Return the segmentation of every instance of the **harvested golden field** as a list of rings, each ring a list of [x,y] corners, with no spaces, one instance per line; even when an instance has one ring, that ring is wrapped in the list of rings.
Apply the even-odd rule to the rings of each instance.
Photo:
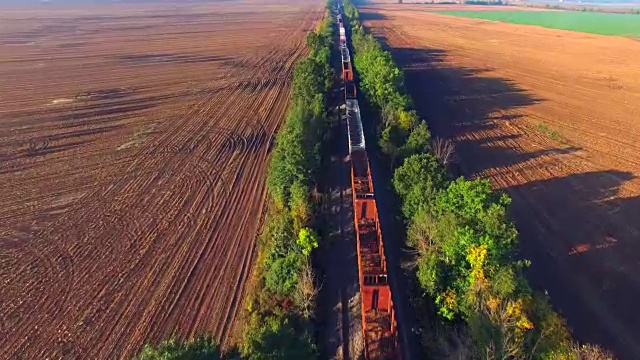
[[[264,179],[270,145],[286,111],[293,64],[305,54],[306,35],[323,16],[323,2],[305,0],[294,3],[245,0],[205,3],[83,5],[79,6],[48,5],[28,9],[16,7],[0,11],[0,285],[0,357],[15,359],[73,358],[84,359],[130,358],[147,342],[157,342],[174,334],[181,339],[207,331],[225,343],[230,336],[252,260],[265,197]]]
[[[635,359],[640,357],[640,312],[636,309],[640,291],[640,87],[640,44],[637,40],[454,17],[430,13],[439,6],[377,4],[359,8],[366,27],[388,45],[395,58],[406,71],[406,83],[420,112],[429,122],[434,135],[455,140],[459,166],[464,175],[490,179],[496,188],[506,190],[513,197],[512,212],[521,235],[522,254],[533,262],[528,275],[535,287],[548,290],[555,306],[567,319],[578,340],[601,344],[613,350],[622,358]]]

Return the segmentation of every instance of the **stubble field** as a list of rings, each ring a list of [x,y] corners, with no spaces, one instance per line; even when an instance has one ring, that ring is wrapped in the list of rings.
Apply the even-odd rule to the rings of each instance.
[[[464,10],[461,5],[445,8],[441,6],[377,4],[359,8],[366,27],[387,44],[406,74],[406,83],[420,112],[429,122],[434,135],[455,139],[459,168],[464,175],[490,179],[496,188],[506,190],[513,197],[512,212],[521,235],[522,255],[534,262],[528,272],[534,287],[548,290],[553,304],[565,315],[578,340],[603,344],[623,358],[639,357],[640,314],[637,310],[637,300],[640,296],[640,178],[640,68],[636,65],[640,55],[640,44],[637,40],[454,17],[427,12],[441,10]]]
[[[323,17],[322,2],[307,0],[291,3],[244,0],[202,4],[124,4],[66,7],[62,5],[27,9],[14,8],[0,12],[0,285],[0,353],[2,358],[120,358],[133,356],[146,341],[156,342],[176,334],[180,339],[208,331],[224,342],[229,338],[253,257],[255,237],[259,227],[265,195],[264,179],[270,145],[286,109],[293,64],[304,55],[306,34]]]

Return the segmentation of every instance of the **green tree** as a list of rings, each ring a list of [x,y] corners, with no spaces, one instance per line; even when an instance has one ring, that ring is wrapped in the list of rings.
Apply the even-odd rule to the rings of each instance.
[[[302,270],[303,261],[299,255],[295,253],[290,253],[283,257],[276,258],[265,271],[265,289],[274,294],[283,297],[290,296],[295,288],[298,284],[301,268]]]
[[[426,123],[422,120],[411,132],[408,137],[406,143],[402,147],[399,152],[400,161],[412,155],[421,154],[430,152],[430,144],[431,134],[428,128]]]
[[[278,134],[275,147],[272,156],[267,177],[267,184],[269,191],[278,209],[284,209],[289,200],[290,190],[290,185],[297,181],[302,182],[310,175],[310,170],[305,165],[309,156],[304,150],[305,129],[302,122],[298,120],[298,115],[292,111],[288,115],[286,123]]]
[[[301,182],[297,180],[291,185],[290,191],[291,195],[289,203],[290,212],[293,223],[293,229],[294,233],[299,231],[308,224],[311,219],[312,210],[309,196],[310,192],[308,187]]]
[[[301,250],[302,254],[306,256],[310,255],[311,251],[319,246],[318,237],[312,229],[308,228],[304,228],[300,230],[297,242],[297,244]]]
[[[315,359],[317,356],[311,337],[307,330],[302,327],[300,320],[292,316],[279,317],[273,316],[260,317],[255,315],[251,318],[248,330],[245,334],[243,345],[243,353],[244,357],[250,360],[266,360]]]
[[[163,342],[156,347],[147,344],[135,359],[138,360],[213,360],[230,359],[233,357],[224,356],[217,343],[213,338],[202,336],[190,341],[181,341],[173,339]]]
[[[493,296],[510,297],[521,284],[515,280],[515,274],[523,264],[514,260],[517,232],[514,226],[506,217],[506,206],[510,201],[508,197],[492,192],[489,181],[483,180],[468,181],[460,178],[438,193],[429,212],[421,211],[421,217],[414,218],[412,226],[416,227],[423,226],[430,245],[425,251],[430,257],[420,260],[423,274],[436,273],[441,275],[437,282],[427,278],[423,285],[436,299],[442,314],[451,319],[456,313],[467,317],[476,313],[478,301],[478,292],[473,289],[480,287]],[[433,262],[433,255],[438,260]],[[500,279],[500,284],[494,281]]]
[[[393,183],[396,191],[403,200],[402,211],[407,219],[412,219],[419,210],[424,207],[430,207],[435,199],[438,192],[446,183],[446,178],[445,171],[433,156],[429,154],[419,154],[407,158],[401,166],[394,172]]]
[[[381,134],[379,142],[381,149],[384,153],[390,157],[392,165],[393,164],[399,152],[401,146],[406,136],[404,131],[398,126],[393,125],[384,129]]]
[[[439,214],[450,213],[454,215],[459,219],[461,226],[469,229],[482,237],[486,235],[493,240],[488,245],[490,249],[490,256],[504,262],[512,262],[517,239],[517,232],[513,223],[507,216],[507,207],[512,200],[506,195],[493,192],[491,188],[491,183],[487,180],[478,180],[470,181],[460,178],[450,184],[445,191],[441,192],[436,201],[436,210]]]

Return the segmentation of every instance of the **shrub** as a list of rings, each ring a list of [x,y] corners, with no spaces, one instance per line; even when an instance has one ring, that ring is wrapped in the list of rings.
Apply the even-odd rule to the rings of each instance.
[[[412,155],[421,154],[425,154],[430,152],[430,143],[431,135],[425,122],[421,121],[413,130],[409,135],[407,140],[400,150],[400,161]]]
[[[276,295],[283,297],[289,296],[298,284],[299,274],[302,265],[299,256],[293,252],[283,257],[275,259],[266,270],[265,275],[265,289]]]
[[[223,355],[216,341],[210,337],[199,337],[190,341],[180,341],[173,339],[163,342],[156,347],[147,344],[136,358],[136,360],[213,360],[228,359],[232,358]]]
[[[310,255],[311,251],[319,246],[318,241],[318,236],[309,228],[304,228],[299,231],[298,241],[297,239],[297,244],[300,249],[302,254],[306,256]]]
[[[293,232],[298,232],[307,224],[311,221],[312,213],[312,209],[309,195],[310,193],[309,188],[300,181],[294,181],[290,189],[291,196],[289,202],[290,215],[293,221]]]
[[[403,165],[396,169],[394,173],[393,182],[396,191],[403,200],[402,211],[407,219],[412,219],[417,212],[423,207],[427,207],[432,204],[439,190],[446,183],[446,179],[444,170],[435,157],[429,154],[412,155],[405,160]]]
[[[258,316],[254,315],[251,319],[244,338],[243,349],[242,348],[245,359],[254,360],[293,359],[311,359],[315,358],[315,348],[309,334],[302,321],[294,316]]]

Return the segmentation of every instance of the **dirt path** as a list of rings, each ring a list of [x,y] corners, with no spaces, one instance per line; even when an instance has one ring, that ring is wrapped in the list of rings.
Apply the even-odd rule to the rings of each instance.
[[[638,218],[640,211],[640,163],[639,152],[640,128],[636,120],[640,110],[640,72],[632,59],[640,58],[640,43],[628,39],[450,17],[424,12],[420,6],[379,5],[360,9],[366,26],[387,43],[406,73],[407,83],[420,114],[429,120],[434,135],[455,139],[461,170],[466,175],[491,179],[496,188],[507,190],[513,199],[512,211],[521,235],[523,256],[534,261],[528,275],[535,286],[548,291],[555,306],[565,315],[578,340],[599,343],[615,351],[623,358],[634,359],[639,356],[640,321],[635,302],[640,296],[640,252]]]
[[[4,43],[0,52],[0,78],[11,77],[11,82],[0,85],[2,157],[0,208],[0,281],[3,285],[0,315],[0,353],[10,358],[130,358],[147,341],[156,342],[174,335],[182,338],[208,331],[224,343],[231,329],[253,257],[254,243],[265,195],[264,176],[270,144],[287,108],[292,65],[305,54],[305,37],[322,15],[321,4],[312,2],[296,6],[248,3],[232,5],[198,5],[157,9],[114,7],[84,9],[89,13],[62,12],[43,23],[30,23],[29,16],[15,15],[7,28],[16,30],[1,38],[37,43],[29,48]],[[45,30],[55,25],[58,32]]]
[[[322,213],[324,218],[323,236],[324,242],[319,253],[321,271],[323,275],[321,294],[319,296],[322,346],[321,359],[359,359],[363,353],[361,306],[358,283],[356,248],[353,225],[353,214],[350,185],[349,162],[345,161],[348,154],[346,138],[343,126],[337,125],[331,130],[332,136],[329,146],[331,151],[326,172]]]
[[[339,120],[343,110],[334,108],[335,121],[330,125],[329,138],[325,142],[322,184],[323,202],[321,215],[323,219],[323,242],[318,255],[320,262],[319,267],[322,274],[322,286],[319,298],[320,337],[321,341],[320,358],[325,359],[347,360],[359,359],[363,356],[364,344],[362,333],[361,302],[359,288],[357,253],[354,229],[350,171],[350,163],[348,159],[348,143],[345,123]],[[336,72],[335,87],[332,95],[332,106],[338,106],[344,102],[340,76],[340,60],[335,56],[334,68]],[[336,47],[334,54],[339,54]]]

